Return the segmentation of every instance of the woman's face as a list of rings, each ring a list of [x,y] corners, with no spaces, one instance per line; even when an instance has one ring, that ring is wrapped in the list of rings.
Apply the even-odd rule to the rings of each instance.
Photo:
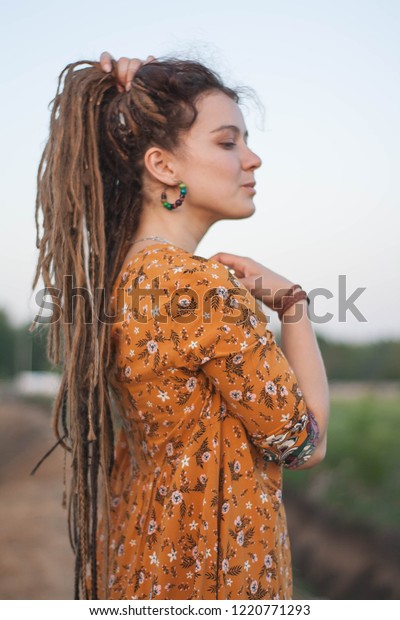
[[[254,213],[254,190],[244,185],[255,182],[254,172],[261,166],[261,160],[247,145],[247,132],[242,113],[238,105],[226,95],[220,92],[213,92],[204,95],[197,103],[198,116],[193,126],[183,137],[181,143],[183,150],[179,150],[175,160],[176,170],[180,180],[187,185],[187,194],[184,204],[208,223],[222,219],[239,219],[248,217]]]

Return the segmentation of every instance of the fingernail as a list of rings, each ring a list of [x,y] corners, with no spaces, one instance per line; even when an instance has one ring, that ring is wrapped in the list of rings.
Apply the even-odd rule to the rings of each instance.
[[[108,63],[104,65],[104,68],[106,72],[111,72],[112,70],[112,65],[109,63]]]
[[[131,87],[131,83],[127,83],[125,87],[126,92],[127,92],[129,91]]]

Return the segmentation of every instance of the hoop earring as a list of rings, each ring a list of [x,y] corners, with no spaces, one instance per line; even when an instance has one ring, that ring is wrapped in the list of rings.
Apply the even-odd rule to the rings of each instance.
[[[161,201],[164,207],[169,210],[173,210],[182,205],[187,193],[187,186],[182,182],[179,183],[180,193],[179,198],[173,204],[169,202],[168,203],[166,191],[168,187],[165,188],[161,194]]]

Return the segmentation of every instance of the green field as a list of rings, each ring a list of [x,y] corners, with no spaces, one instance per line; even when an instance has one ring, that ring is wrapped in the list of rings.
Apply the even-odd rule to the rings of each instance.
[[[376,396],[372,395],[352,400],[336,400],[331,403],[331,413],[329,429],[327,455],[323,463],[309,470],[299,471],[285,471],[284,480],[285,487],[300,491],[320,505],[340,514],[343,521],[349,523],[365,523],[379,529],[397,527],[400,521],[400,397],[380,399]]]

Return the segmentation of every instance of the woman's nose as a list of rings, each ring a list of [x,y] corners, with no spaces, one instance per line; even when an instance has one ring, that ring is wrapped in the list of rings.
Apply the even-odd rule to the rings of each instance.
[[[255,162],[254,166],[255,168],[259,168],[262,164],[262,160],[257,154],[253,153],[254,159],[255,157]]]
[[[262,161],[260,157],[250,149],[248,147],[248,153],[244,163],[244,167],[246,168],[255,169],[259,168],[262,164]]]

